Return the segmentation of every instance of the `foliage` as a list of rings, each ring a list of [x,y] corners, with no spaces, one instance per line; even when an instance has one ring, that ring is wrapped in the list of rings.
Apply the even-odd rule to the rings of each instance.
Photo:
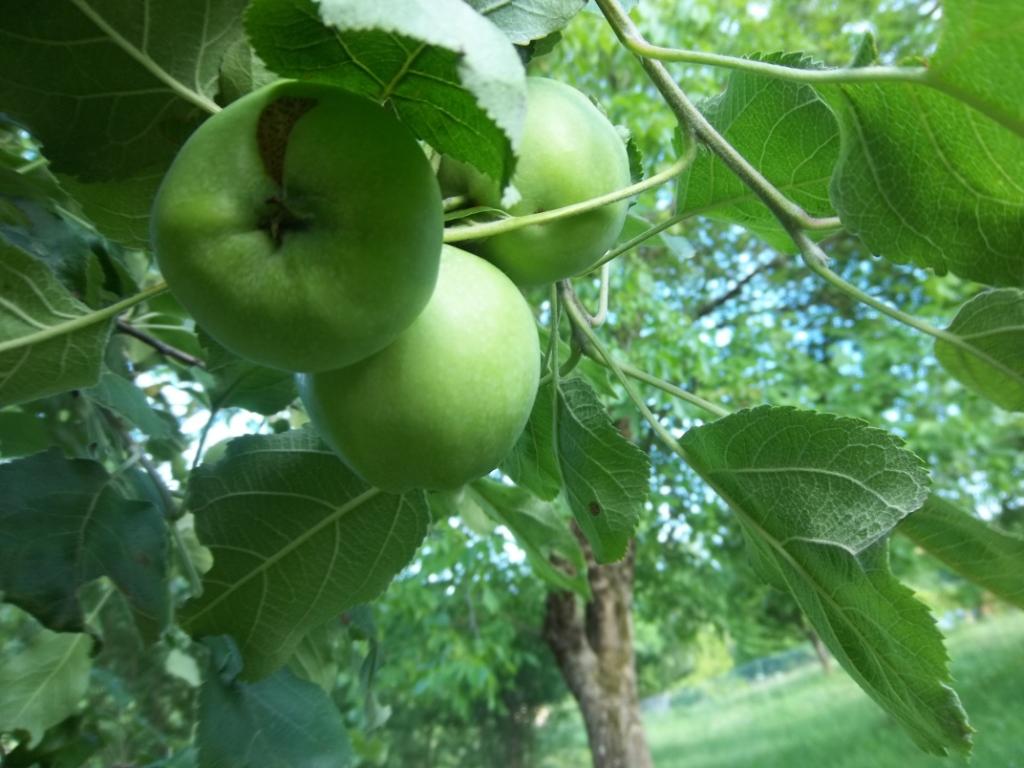
[[[901,3],[873,15],[880,43],[832,31],[868,13],[856,1],[769,11],[757,25],[747,2],[648,2],[627,15],[615,1],[538,0],[510,5],[458,0],[215,0],[174,5],[48,0],[11,8],[0,21],[0,575],[4,637],[0,675],[0,746],[24,764],[285,765],[408,764],[424,751],[437,766],[520,760],[534,748],[532,720],[565,694],[540,630],[547,589],[590,595],[584,556],[569,526],[578,525],[599,562],[615,562],[637,538],[637,622],[641,681],[670,684],[691,673],[701,644],[743,633],[733,655],[788,642],[811,625],[851,676],[927,752],[968,752],[970,728],[951,683],[941,634],[928,610],[899,579],[920,569],[1020,604],[1021,542],[971,512],[1012,527],[1021,503],[1022,359],[1024,67],[1014,0],[948,0],[941,14]],[[513,176],[524,118],[526,71],[572,81],[629,130],[647,178],[677,162],[675,186],[638,186],[629,222],[607,272],[529,293],[546,345],[544,376],[527,428],[499,472],[454,494],[388,494],[366,485],[320,442],[297,403],[291,376],[235,357],[209,337],[165,291],[149,251],[149,210],[157,184],[185,140],[211,113],[278,76],[329,83],[385,103],[431,151],[464,161],[503,183]],[[524,221],[477,211],[453,212],[446,239],[520,228]],[[968,710],[984,707],[972,669],[958,675]],[[242,432],[217,460],[201,461],[205,444]]]

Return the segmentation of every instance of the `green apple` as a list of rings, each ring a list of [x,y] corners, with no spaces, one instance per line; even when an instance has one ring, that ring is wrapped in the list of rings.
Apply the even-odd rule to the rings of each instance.
[[[279,81],[236,101],[201,125],[180,150],[160,187],[151,216],[152,238],[158,264],[171,290],[201,326],[224,347],[260,365],[294,371],[317,371],[345,366],[383,349],[408,327],[427,304],[436,282],[443,226],[440,193],[429,162],[412,134],[389,111],[361,97],[326,85]]]
[[[521,198],[505,210],[514,215],[524,215],[558,208],[619,190],[631,184],[629,161],[624,142],[617,130],[583,93],[565,84],[545,78],[527,79],[527,113],[518,162],[511,181]],[[470,247],[497,265],[519,285],[532,286],[567,278],[588,270],[615,243],[623,228],[629,202],[625,200],[582,214],[524,228],[475,242]],[[501,209],[502,195],[496,183],[472,169],[446,161],[439,172],[443,181],[453,193],[466,194],[476,204]]]
[[[511,449],[529,418],[539,380],[539,343],[532,311],[514,284],[493,265],[464,251],[445,245],[436,290],[425,310],[398,340],[378,354],[344,369],[298,376],[299,391],[312,422],[326,442],[366,481],[390,492],[413,488],[451,490],[492,470]]]

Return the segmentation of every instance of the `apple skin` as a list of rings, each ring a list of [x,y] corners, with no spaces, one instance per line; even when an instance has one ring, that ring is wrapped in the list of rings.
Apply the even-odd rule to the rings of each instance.
[[[511,181],[522,198],[506,210],[515,216],[555,209],[615,191],[631,184],[629,161],[624,142],[616,129],[583,93],[561,82],[533,77],[527,79],[527,113],[518,162]],[[537,286],[586,272],[615,243],[622,230],[627,213],[627,199],[583,214],[520,229],[469,244],[472,249],[498,266],[519,286]],[[466,194],[477,204],[502,209],[498,184],[467,166],[445,162],[440,171],[443,183]]]
[[[403,491],[413,488],[452,490],[491,471],[511,450],[529,417],[538,386],[540,362],[539,342],[532,310],[513,283],[493,265],[465,251],[444,245],[438,284],[430,303],[408,330],[392,345],[368,359],[342,369],[297,376],[299,392],[311,420],[323,438],[353,470],[371,484],[388,491]]]
[[[208,333],[229,350],[260,365],[292,371],[326,370],[350,364],[383,349],[410,325],[430,299],[438,272],[443,224],[440,193],[430,165],[412,134],[392,115],[371,101],[334,87],[281,80],[240,99],[203,123],[184,145],[163,180],[151,216],[152,239],[158,264],[173,294]]]

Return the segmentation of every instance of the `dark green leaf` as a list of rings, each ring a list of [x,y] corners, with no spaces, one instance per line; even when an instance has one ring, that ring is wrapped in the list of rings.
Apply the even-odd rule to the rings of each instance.
[[[425,534],[430,517],[422,494],[390,495],[364,485],[308,428],[270,436],[252,436],[231,441],[226,457],[212,466],[200,466],[189,485],[188,507],[193,511],[200,540],[214,555],[214,567],[204,578],[204,595],[187,605],[182,620],[194,636],[232,634],[245,657],[245,677],[255,679],[266,676],[285,663],[308,631],[348,608],[375,598],[411,559]]]
[[[557,422],[558,455],[567,499],[576,520],[590,544],[598,562],[607,563],[621,558],[635,529],[649,491],[650,464],[646,454],[624,437],[611,421],[590,385],[578,376],[561,382]]]
[[[353,764],[352,751],[340,713],[326,693],[316,685],[298,678],[286,668],[257,683],[245,683],[234,678],[238,660],[225,657],[238,653],[230,644],[219,640],[212,647],[210,667],[200,693],[197,735],[200,768],[344,768]]]
[[[138,290],[126,267],[120,253],[73,214],[74,204],[44,167],[27,177],[20,174],[0,169],[0,204],[3,212],[0,216],[0,238],[28,252],[45,264],[74,297],[91,307],[98,307],[118,297],[128,295]]]
[[[898,530],[954,571],[1020,608],[1024,608],[1024,539],[998,530],[952,504],[936,496],[931,496],[922,508],[903,520]]]
[[[0,456],[7,458],[25,456],[45,450],[51,442],[46,420],[29,411],[14,410],[0,412]]]
[[[561,490],[562,482],[554,440],[553,397],[553,384],[549,383],[539,388],[528,423],[513,449],[501,464],[501,469],[519,485],[524,487],[540,498],[549,500],[555,498]]]
[[[738,512],[749,518],[779,542],[793,538],[834,543],[856,554],[886,535],[904,517],[921,506],[927,496],[928,476],[922,461],[904,448],[898,438],[860,421],[811,411],[764,406],[739,412],[687,432],[680,443],[695,460],[695,467]]]
[[[90,181],[128,178],[155,165],[167,165],[190,132],[215,106],[211,100],[216,91],[222,54],[242,34],[241,15],[246,0],[185,0],[175,3],[125,3],[114,0],[43,0],[33,3],[8,3],[0,20],[0,104],[39,139],[56,170]]]
[[[926,606],[914,598],[913,592],[893,577],[888,566],[887,541],[881,540],[857,557],[840,545],[796,539],[786,543],[767,539],[761,531],[744,521],[743,526],[750,547],[759,551],[762,563],[770,563],[778,570],[773,582],[781,582],[797,601],[812,626],[841,665],[861,687],[901,725],[921,749],[935,754],[970,753],[972,731],[957,695],[949,686],[948,659],[939,630]]]
[[[84,182],[66,174],[61,176],[61,184],[74,198],[90,221],[106,236],[130,248],[145,249],[149,248],[149,221],[152,202],[165,171],[165,165],[158,165],[115,180]]]
[[[0,405],[14,404],[47,396],[71,389],[91,386],[98,382],[104,349],[110,331],[111,313],[103,310],[93,312],[70,295],[45,266],[20,249],[0,242]]]
[[[59,631],[82,631],[84,624],[78,593],[82,585],[107,575],[129,600],[135,613],[145,621],[140,630],[152,640],[168,619],[169,601],[166,582],[167,546],[164,518],[152,504],[123,495],[118,478],[108,475],[101,465],[93,461],[65,458],[55,449],[0,466],[0,587],[7,600],[29,611],[44,624]]]
[[[43,737],[38,743],[31,746],[27,741],[21,743],[5,757],[4,768],[79,768],[97,753],[104,743],[95,728],[85,723],[83,715],[79,714],[67,718],[47,730]]]
[[[242,407],[265,415],[277,413],[288,406],[297,396],[293,373],[263,367],[238,357],[226,350],[200,329],[198,336],[204,351],[206,364],[205,373],[210,379],[207,384],[212,408]]]
[[[148,436],[157,439],[170,439],[175,434],[169,422],[159,417],[147,399],[145,394],[132,382],[110,372],[106,372],[101,375],[99,383],[90,389],[84,390],[83,394],[101,405],[122,416]]]

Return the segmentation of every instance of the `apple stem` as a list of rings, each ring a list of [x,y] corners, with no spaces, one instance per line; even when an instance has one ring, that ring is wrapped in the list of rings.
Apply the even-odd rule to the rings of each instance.
[[[312,221],[312,216],[299,213],[293,210],[281,197],[274,196],[267,199],[259,221],[259,228],[266,231],[277,248],[282,245],[285,234],[290,231],[299,231],[307,229]]]

